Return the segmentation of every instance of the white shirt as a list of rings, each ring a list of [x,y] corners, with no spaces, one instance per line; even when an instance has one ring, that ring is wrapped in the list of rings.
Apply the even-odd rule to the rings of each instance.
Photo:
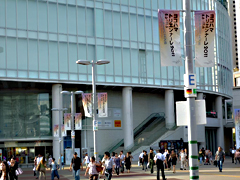
[[[84,160],[85,158],[85,164],[88,164],[89,162],[89,157],[87,156],[85,156]]]
[[[88,165],[89,169],[89,174],[97,174],[98,175],[99,174],[96,169],[96,165],[93,165],[91,161]]]
[[[115,164],[112,158],[108,158],[110,159],[104,159],[105,162],[104,163],[105,168],[108,169],[112,169],[112,166],[115,165]]]
[[[168,153],[169,152],[164,152],[164,154],[163,154],[165,158],[166,158],[166,157]]]
[[[236,150],[232,150],[232,154],[235,154]]]
[[[187,157],[186,153],[182,152],[180,153],[181,161],[185,161],[186,159],[186,155]]]
[[[10,167],[11,162],[9,161],[7,161],[7,163]]]
[[[121,163],[124,163],[125,155],[124,154],[117,156],[121,158],[119,159],[123,162]]]
[[[164,161],[165,160],[165,156],[161,153],[157,153],[154,158],[154,160],[158,160],[157,159]]]
[[[140,152],[139,158],[143,158],[143,153],[144,155],[143,151],[141,154]]]
[[[37,160],[37,166],[39,164],[42,159],[42,157],[38,157]]]

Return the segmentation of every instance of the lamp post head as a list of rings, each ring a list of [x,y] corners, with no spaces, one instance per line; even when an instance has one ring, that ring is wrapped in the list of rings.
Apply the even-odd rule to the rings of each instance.
[[[111,62],[105,59],[101,59],[103,60],[98,60],[96,63],[97,65],[101,65],[108,64]]]
[[[86,60],[77,60],[76,62],[77,64],[86,65],[90,65],[92,63],[90,61]]]
[[[61,91],[61,94],[71,94],[71,92],[67,91]]]
[[[74,94],[83,94],[83,91],[75,91]]]

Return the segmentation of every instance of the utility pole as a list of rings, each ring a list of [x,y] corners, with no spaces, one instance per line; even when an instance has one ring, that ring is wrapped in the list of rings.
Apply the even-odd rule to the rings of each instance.
[[[197,124],[195,114],[195,97],[187,97],[187,103],[188,115],[187,113],[188,121],[188,134],[189,154],[189,163],[190,179],[199,179],[198,155],[197,142]],[[192,50],[192,32],[191,17],[190,0],[185,0],[185,18],[184,16],[185,22],[185,59],[185,67],[186,71],[185,72],[187,76],[194,73],[193,59]]]

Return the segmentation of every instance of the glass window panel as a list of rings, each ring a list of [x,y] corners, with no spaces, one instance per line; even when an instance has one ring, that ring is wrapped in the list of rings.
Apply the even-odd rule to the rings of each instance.
[[[85,36],[86,34],[86,21],[85,8],[81,7],[78,7],[78,23],[77,21],[78,27],[78,34],[81,35]]]
[[[131,74],[131,70],[130,55],[130,51],[129,49],[125,49],[124,47],[123,52],[123,75],[126,76],[130,76]]]
[[[114,48],[114,69],[115,75],[122,75],[122,59],[121,48]]]
[[[112,38],[112,12],[110,11],[105,11],[105,38]]]
[[[200,0],[197,0],[197,10],[200,10],[201,8]]]
[[[28,29],[31,30],[35,30],[36,32],[37,28],[37,5],[36,1],[29,0],[28,3]]]
[[[59,32],[62,33],[67,33],[67,16],[66,5],[63,5],[59,4],[58,7],[58,14],[59,20],[58,18],[59,28]]]
[[[6,68],[6,49],[5,44],[6,38],[4,37],[0,37],[0,48],[2,48],[3,52],[0,53],[0,60],[1,68]]]
[[[91,61],[94,60],[92,61],[96,62],[96,58],[95,47],[94,45],[88,45],[87,54],[87,59]],[[92,75],[92,67],[91,66],[87,66],[88,70],[88,74]],[[91,80],[90,78],[89,80]]]
[[[77,56],[77,44],[73,43],[69,43],[69,71],[72,72],[77,73],[77,67],[78,65],[76,63],[77,59],[78,61]]]
[[[1,16],[0,21],[0,27],[5,27],[6,26],[5,23],[5,4],[6,6],[5,0],[1,0],[0,3],[0,18]]]
[[[68,33],[71,34],[76,34],[77,21],[76,18],[76,7],[74,6],[68,6]]]
[[[152,0],[152,9],[157,10],[158,8],[158,0]]]
[[[83,59],[87,60],[87,56],[86,52],[87,50],[86,49],[86,45],[84,44],[78,44],[78,61],[79,59]],[[87,73],[87,66],[82,65],[78,65],[79,67],[79,73]],[[91,60],[90,58],[89,60]]]
[[[27,4],[26,0],[18,0],[17,7],[18,23],[18,29],[26,29],[27,27]]]
[[[112,3],[111,2],[112,0],[104,0],[104,2]]]
[[[14,0],[7,0],[7,27],[10,28],[16,28],[16,1]]]
[[[131,34],[130,39],[133,41],[137,41],[137,22],[136,15],[132,14],[130,14],[130,32]]]
[[[37,44],[37,40],[35,40],[29,39],[28,44],[28,56],[29,54],[28,58],[29,57],[28,61],[29,65],[29,70],[38,70],[38,53]]]
[[[94,23],[94,12],[93,8],[87,8],[87,23],[86,21],[87,25],[87,36],[95,36],[95,32],[94,28],[95,30]]]
[[[160,61],[159,52],[154,51],[154,74],[155,78],[160,78]]]
[[[154,43],[159,44],[159,36],[158,23],[158,19],[157,18],[153,18],[153,37]]]
[[[154,67],[153,62],[153,56],[152,51],[147,51],[147,64],[146,62],[147,70],[147,77],[150,78],[148,77],[152,78],[153,76],[153,65]]]
[[[193,10],[196,10],[196,6],[197,2],[195,0],[191,0],[191,5],[192,3]]]
[[[121,0],[121,4],[128,5],[128,0]],[[132,0],[130,0],[130,1],[131,1]]]
[[[130,5],[131,6],[136,6],[136,0],[131,0],[129,1]]]
[[[180,78],[179,76],[180,72],[179,74],[180,68],[178,67],[173,67],[174,71],[174,80],[179,80]]]
[[[48,59],[48,42],[46,41],[41,41],[40,39],[39,44],[39,70],[46,71],[48,71],[49,70],[48,65],[49,64]]]
[[[38,12],[38,17],[39,27],[38,25],[39,31],[47,31],[47,3],[45,2],[39,2],[38,5],[38,9],[39,7]]]
[[[137,3],[138,7],[142,7],[142,9],[144,5],[143,4],[143,0],[137,0]]]
[[[131,61],[132,67],[131,65],[132,76],[138,77],[138,50],[132,49],[131,50]]]
[[[145,40],[145,29],[144,26],[145,28],[144,16],[140,15],[138,15],[138,41],[144,42]]]
[[[165,66],[161,66],[161,73],[162,77],[160,78],[164,79],[167,79],[167,67]]]
[[[99,9],[97,9],[95,10],[96,16],[96,30],[97,28],[96,35],[98,37],[104,37],[104,32],[103,23],[104,25],[103,18],[103,10]]]
[[[59,42],[59,71],[62,72],[68,72],[68,50],[67,43],[65,43],[61,42],[60,44]]]
[[[105,53],[104,46],[97,46],[97,60],[104,59],[105,59]],[[105,67],[103,64],[102,66],[100,65],[98,66],[97,67],[97,74],[105,74]],[[108,68],[108,65],[107,66]]]
[[[169,0],[165,0],[165,9],[170,9],[171,8],[170,5],[171,1]]]
[[[16,38],[7,38],[7,68],[12,69],[16,69],[17,67],[17,63],[16,48]]]
[[[148,17],[147,15],[146,20],[146,41],[152,43],[152,26],[151,17]]]
[[[182,9],[182,0],[177,0],[177,9]]]
[[[59,67],[58,62],[58,44],[59,43],[55,42],[50,41],[49,44],[49,70],[54,72],[58,71],[58,65]]]
[[[157,2],[159,2],[158,6],[159,4],[159,9],[165,9],[165,4],[164,0],[160,0]],[[170,0],[168,0],[168,1],[169,1]]]
[[[129,17],[127,13],[122,13],[122,39],[127,40],[129,40]]]
[[[171,9],[177,9],[177,0],[171,0],[171,7],[172,5]]]
[[[48,9],[49,15],[48,19],[49,25],[48,23],[49,31],[51,32],[55,32],[56,34],[57,30],[57,21],[58,23],[57,18],[57,8],[56,4],[49,3],[49,11]]]
[[[174,80],[173,79],[173,67],[167,67],[168,69],[168,79]]]
[[[106,47],[106,59],[110,61],[111,62],[107,65],[106,72],[107,75],[113,75],[114,74],[114,70],[113,72],[114,69],[113,66],[114,68],[114,63],[113,52],[113,48],[111,47]]]
[[[144,2],[145,4],[145,8],[151,9],[151,1],[147,0],[143,0],[146,2]]]
[[[18,69],[25,70],[27,70],[28,59],[27,52],[28,54],[27,49],[27,39],[18,39]]]
[[[120,35],[121,31],[121,27],[120,18],[120,13],[118,12],[113,12],[113,23],[114,21],[113,26],[114,39],[120,39],[121,37],[121,33]]]

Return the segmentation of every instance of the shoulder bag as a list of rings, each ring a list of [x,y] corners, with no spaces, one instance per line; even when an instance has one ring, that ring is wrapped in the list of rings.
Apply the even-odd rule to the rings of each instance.
[[[23,172],[21,168],[17,168],[15,172],[16,176],[18,176],[22,174]]]

